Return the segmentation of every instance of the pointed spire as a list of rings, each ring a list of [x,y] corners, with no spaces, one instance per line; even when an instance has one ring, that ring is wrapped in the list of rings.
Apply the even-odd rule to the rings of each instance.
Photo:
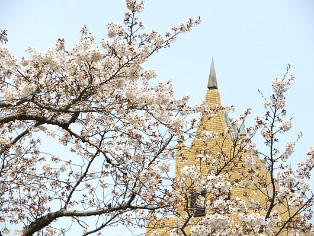
[[[212,57],[210,72],[208,83],[208,89],[218,89],[216,78],[215,68],[214,65],[214,61]]]
[[[247,132],[246,133],[245,123],[243,122],[240,127],[239,131],[239,135],[242,136],[246,136]]]

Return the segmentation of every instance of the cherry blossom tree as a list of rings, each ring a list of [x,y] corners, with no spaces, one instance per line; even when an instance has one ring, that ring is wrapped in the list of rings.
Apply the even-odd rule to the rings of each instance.
[[[204,154],[200,159],[208,171],[200,175],[200,166],[187,166],[178,177],[171,174],[171,164],[183,141],[194,137],[197,122],[187,117],[192,114],[201,113],[212,117],[231,108],[224,107],[210,108],[206,104],[190,107],[187,96],[175,99],[171,82],[151,83],[158,73],[144,66],[151,56],[160,50],[171,46],[179,34],[189,31],[201,21],[190,18],[186,23],[174,27],[163,35],[153,30],[146,32],[137,15],[144,10],[144,1],[126,0],[127,10],[124,19],[124,26],[114,22],[107,25],[109,39],[97,43],[85,25],[82,29],[80,41],[71,49],[67,48],[64,38],[58,39],[55,47],[43,52],[28,47],[29,57],[15,58],[4,45],[7,41],[6,31],[0,31],[0,154],[0,220],[2,233],[9,233],[10,226],[15,225],[20,228],[15,233],[21,235],[65,235],[71,227],[78,227],[83,235],[105,232],[106,227],[119,224],[144,227],[153,214],[163,217],[178,216],[180,208],[182,218],[177,226],[168,230],[174,235],[230,235],[279,234],[285,232],[303,233],[311,230],[308,221],[312,216],[313,195],[310,189],[309,180],[314,163],[314,148],[310,150],[305,161],[300,163],[295,172],[285,163],[294,150],[295,141],[288,143],[282,152],[276,145],[280,136],[291,128],[291,119],[285,119],[285,93],[294,79],[286,76],[273,80],[273,95],[265,100],[266,116],[256,118],[256,125],[247,129],[247,135],[240,135],[239,131],[249,113],[249,109],[221,134],[203,133],[203,141],[213,142],[220,136],[234,135],[232,155],[222,157],[218,152],[215,161]],[[249,196],[245,198],[230,198],[231,188],[245,188],[249,185],[266,195],[267,204]],[[196,211],[189,206],[191,188],[201,190],[206,194],[196,196],[197,203],[204,202],[206,208],[205,217],[196,222],[192,220]],[[251,139],[260,132],[270,152],[258,154]],[[235,166],[244,167],[249,170],[235,179],[228,176],[228,171]],[[256,168],[256,155],[261,156],[268,171],[266,175]],[[42,144],[45,140],[55,145],[47,151]],[[278,205],[283,205],[285,217],[278,210]],[[62,154],[54,153],[57,149],[68,150]]]
[[[164,207],[170,194],[166,184],[167,176],[160,173],[169,173],[169,162],[174,156],[174,142],[183,135],[188,135],[191,126],[182,118],[193,111],[187,104],[187,96],[175,100],[171,82],[162,83],[152,86],[150,80],[156,77],[156,71],[144,68],[144,63],[156,52],[171,45],[179,34],[188,31],[201,21],[189,19],[187,23],[174,27],[163,36],[156,31],[144,32],[144,26],[137,16],[144,8],[144,1],[126,0],[127,10],[124,19],[124,26],[117,23],[111,23],[107,25],[109,40],[102,40],[98,46],[85,25],[81,30],[82,36],[78,43],[71,49],[66,48],[65,39],[58,39],[55,47],[39,53],[33,48],[28,48],[29,57],[15,58],[3,44],[0,48],[0,127],[0,161],[0,219],[3,233],[8,231],[8,225],[16,224],[20,226],[22,235],[45,234],[52,235],[66,233],[67,227],[57,227],[51,222],[69,219],[71,225],[76,224],[81,227],[84,235],[100,232],[106,227],[117,223],[144,225],[144,213],[148,210],[152,211]],[[41,140],[46,138],[55,139],[71,153],[59,156],[42,150]],[[94,218],[94,227],[88,227],[83,221],[90,216]],[[6,42],[6,30],[1,33],[2,43]]]

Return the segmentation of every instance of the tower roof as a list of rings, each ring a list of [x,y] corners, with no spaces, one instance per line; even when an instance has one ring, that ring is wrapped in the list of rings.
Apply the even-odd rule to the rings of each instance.
[[[212,57],[210,72],[208,83],[208,89],[218,89],[216,78],[215,68],[214,65],[214,61]]]

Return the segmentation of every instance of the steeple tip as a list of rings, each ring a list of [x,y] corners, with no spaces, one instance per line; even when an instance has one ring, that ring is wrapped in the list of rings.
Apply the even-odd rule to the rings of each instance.
[[[214,61],[212,57],[210,72],[208,83],[208,89],[218,89],[215,70],[214,64]]]

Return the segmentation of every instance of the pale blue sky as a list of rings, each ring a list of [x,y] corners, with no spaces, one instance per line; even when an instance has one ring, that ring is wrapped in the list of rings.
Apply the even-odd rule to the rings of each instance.
[[[292,72],[296,78],[296,83],[288,94],[288,114],[293,116],[293,129],[289,134],[287,140],[294,140],[298,132],[302,131],[304,135],[296,148],[295,159],[301,160],[307,152],[310,145],[314,145],[314,104],[314,0],[215,0],[146,0],[146,8],[142,17],[147,30],[154,29],[164,32],[191,16],[196,18],[200,16],[203,23],[192,31],[181,36],[173,47],[159,53],[150,60],[149,66],[157,70],[161,80],[173,80],[177,97],[189,93],[192,103],[203,101],[206,89],[211,57],[215,59],[216,72],[223,105],[229,105],[233,104],[241,111],[247,107],[253,107],[253,115],[262,114],[263,103],[256,89],[261,89],[268,96],[271,91],[271,81],[273,77],[282,75],[288,63],[292,65]],[[19,1],[15,0],[0,0],[1,13],[0,18],[0,28],[8,29],[9,42],[8,46],[12,52],[20,56],[24,55],[24,50],[29,44],[40,50],[54,46],[57,37],[64,37],[69,47],[80,38],[80,27],[85,23],[98,40],[106,37],[106,22],[122,22],[125,9],[125,0],[48,0],[44,1],[38,0]]]

